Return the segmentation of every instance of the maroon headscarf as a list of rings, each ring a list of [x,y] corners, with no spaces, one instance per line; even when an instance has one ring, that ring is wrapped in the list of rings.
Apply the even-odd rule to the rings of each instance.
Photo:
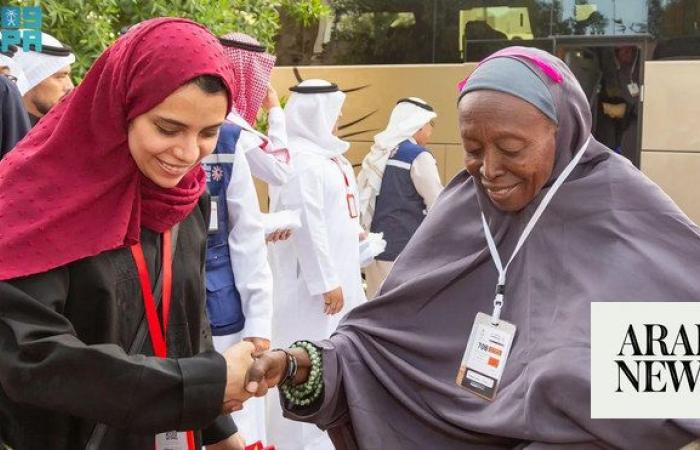
[[[185,19],[159,18],[146,21],[136,26],[105,51],[91,68],[78,88],[52,109],[0,164],[0,280],[35,274],[99,253],[138,242],[142,225],[160,233],[184,219],[194,208],[206,185],[204,173],[199,165],[186,175],[176,187],[169,189],[159,187],[143,176],[130,154],[128,146],[128,125],[131,120],[155,107],[173,92],[193,78],[203,75],[219,76],[227,87],[229,111],[236,93],[233,81],[234,72],[217,39],[205,27]]]

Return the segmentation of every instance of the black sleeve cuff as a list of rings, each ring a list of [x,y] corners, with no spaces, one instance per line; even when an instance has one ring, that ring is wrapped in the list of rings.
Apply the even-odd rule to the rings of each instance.
[[[226,382],[226,363],[224,357],[220,354],[214,351],[201,353],[195,356],[178,360],[183,380],[183,403],[179,429],[201,429],[212,423],[219,416],[222,407]]]
[[[203,445],[209,445],[217,443],[229,437],[237,432],[237,427],[229,414],[224,416],[220,416],[210,425],[206,428],[202,430],[202,439]]]

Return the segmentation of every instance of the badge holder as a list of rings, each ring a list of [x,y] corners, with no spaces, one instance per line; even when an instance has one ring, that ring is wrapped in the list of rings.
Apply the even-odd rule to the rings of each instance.
[[[633,97],[638,97],[640,93],[640,88],[638,84],[633,81],[627,85],[627,87],[629,94]]]
[[[170,431],[172,432],[167,432],[156,435],[156,441],[155,450],[195,450],[193,432],[184,432]]]
[[[209,225],[208,234],[212,235],[213,234],[217,234],[219,230],[218,217],[218,196],[211,196],[210,201],[211,208],[210,209],[210,220]]]
[[[463,388],[486,400],[494,401],[513,341],[516,331],[516,326],[500,319],[495,325],[493,318],[485,313],[479,312],[476,316],[455,382]]]
[[[350,217],[354,219],[358,217],[358,211],[355,196],[352,194],[348,193],[347,195],[346,193],[346,198]]]

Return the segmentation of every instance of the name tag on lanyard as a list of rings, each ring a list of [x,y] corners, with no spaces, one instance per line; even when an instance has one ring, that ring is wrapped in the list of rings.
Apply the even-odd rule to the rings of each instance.
[[[353,194],[349,193],[346,196],[347,203],[348,207],[348,211],[351,218],[355,218],[358,217],[358,211],[355,197]]]
[[[190,439],[191,432],[177,432],[173,431],[171,432],[167,432],[156,435],[156,441],[155,450],[194,450],[194,440],[192,435]]]
[[[337,158],[332,158],[332,161],[336,164],[340,171],[343,177],[346,193],[346,199],[348,211],[350,218],[355,218],[359,215],[355,196],[351,191],[349,180],[340,162]]]
[[[211,204],[210,213],[210,220],[208,232],[210,234],[215,234],[219,231],[218,214],[218,196],[212,196],[210,199],[210,206]]]
[[[457,384],[478,396],[490,401],[494,400],[499,386],[516,331],[516,326],[500,319],[497,325],[493,324],[492,317],[480,311],[476,317],[462,360],[456,379]]]
[[[171,233],[169,229],[162,234],[162,251],[161,255],[163,280],[162,305],[162,329],[158,318],[156,302],[152,291],[148,269],[142,247],[140,242],[131,246],[132,255],[138,271],[141,287],[146,318],[153,349],[156,356],[162,358],[167,358],[167,346],[166,335],[171,301],[172,285],[172,270]],[[155,450],[195,450],[194,435],[192,431],[182,432],[172,431],[155,435]]]

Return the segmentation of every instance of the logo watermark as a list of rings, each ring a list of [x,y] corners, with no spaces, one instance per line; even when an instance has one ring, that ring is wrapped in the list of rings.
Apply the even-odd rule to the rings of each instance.
[[[700,313],[700,302],[594,302],[591,306],[591,418],[700,418]]]
[[[42,14],[41,7],[35,6],[28,6],[24,7],[14,6],[2,6],[0,10],[1,23],[0,24],[0,34],[2,41],[0,51],[7,52],[10,45],[20,46],[25,51],[34,50],[40,52],[42,49],[42,35],[41,31],[42,23]]]

